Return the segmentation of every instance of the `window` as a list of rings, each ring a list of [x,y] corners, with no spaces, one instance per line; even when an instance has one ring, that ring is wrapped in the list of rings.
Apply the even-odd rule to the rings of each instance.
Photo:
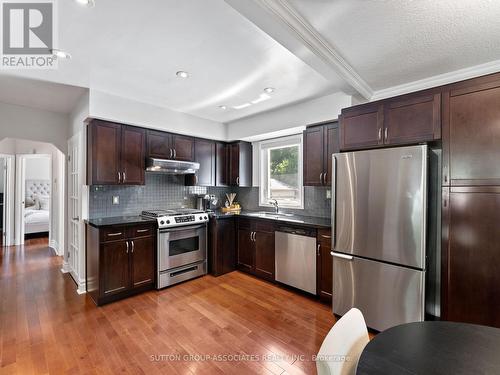
[[[302,135],[299,135],[262,142],[260,145],[260,206],[270,206],[273,199],[278,201],[279,206],[290,208],[303,208],[302,164]]]

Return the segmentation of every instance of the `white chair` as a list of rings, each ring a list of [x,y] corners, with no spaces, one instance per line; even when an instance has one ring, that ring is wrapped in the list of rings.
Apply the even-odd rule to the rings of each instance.
[[[338,321],[333,326],[325,338],[321,346],[316,359],[317,375],[355,375],[357,364],[362,351],[369,341],[368,332],[364,318],[360,310],[352,308]]]

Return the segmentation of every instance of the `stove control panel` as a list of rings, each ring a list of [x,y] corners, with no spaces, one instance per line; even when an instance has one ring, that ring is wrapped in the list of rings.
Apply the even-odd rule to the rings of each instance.
[[[180,226],[188,225],[207,222],[209,218],[207,213],[197,213],[195,214],[188,214],[173,216],[163,216],[158,218],[157,220],[159,228],[179,227]]]

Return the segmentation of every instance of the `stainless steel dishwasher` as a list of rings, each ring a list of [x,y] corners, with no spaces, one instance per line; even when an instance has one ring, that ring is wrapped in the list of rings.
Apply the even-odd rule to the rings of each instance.
[[[315,230],[311,229],[300,229],[282,226],[278,228],[275,234],[275,274],[276,280],[280,282],[316,295],[316,239]]]

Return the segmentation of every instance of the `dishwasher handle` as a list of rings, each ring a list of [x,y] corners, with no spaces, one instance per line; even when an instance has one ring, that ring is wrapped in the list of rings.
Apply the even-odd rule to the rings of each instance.
[[[280,232],[302,236],[312,237],[316,237],[316,234],[314,230],[303,228],[302,228],[281,227],[280,227],[275,230],[279,232]]]

